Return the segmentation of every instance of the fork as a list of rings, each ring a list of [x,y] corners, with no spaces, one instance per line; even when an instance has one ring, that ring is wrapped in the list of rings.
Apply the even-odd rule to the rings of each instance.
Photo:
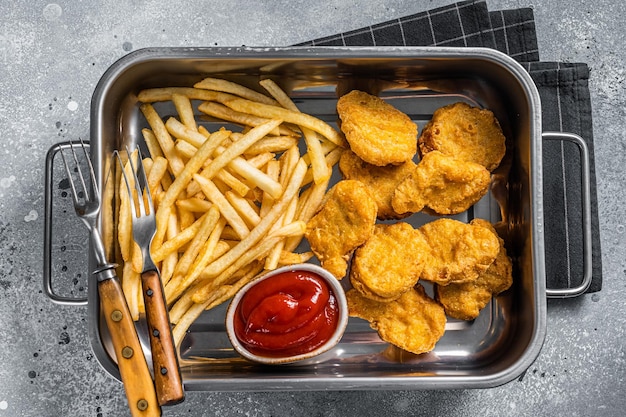
[[[87,187],[87,182],[84,178],[78,156],[74,148],[74,144],[70,141],[71,154],[74,160],[68,160],[61,148],[61,155],[71,188],[74,208],[78,216],[85,224],[90,232],[90,238],[96,261],[96,269],[92,272],[97,282],[101,307],[112,341],[128,403],[132,416],[160,416],[161,412],[156,396],[154,383],[145,357],[118,278],[115,271],[116,265],[107,261],[103,243],[97,224],[100,208],[100,196],[93,166],[86,149],[86,145],[81,138],[80,143],[87,163],[93,194]],[[80,183],[81,190],[77,191],[76,181]],[[69,165],[74,165],[73,171]]]
[[[151,244],[156,232],[156,223],[153,203],[146,176],[141,150],[137,147],[137,163],[135,164],[129,150],[127,149],[132,176],[129,178],[122,164],[122,172],[128,193],[132,222],[132,228],[133,238],[140,248],[142,256],[142,269],[141,276],[142,288],[149,334],[157,397],[160,405],[170,405],[178,403],[184,400],[184,390],[174,342],[162,284],[159,271],[152,259],[150,252]],[[118,163],[123,164],[118,151],[117,152]]]

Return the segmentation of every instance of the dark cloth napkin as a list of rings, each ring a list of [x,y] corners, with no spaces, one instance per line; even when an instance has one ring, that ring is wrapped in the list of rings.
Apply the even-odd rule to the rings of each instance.
[[[574,133],[582,137],[588,145],[591,159],[590,168],[592,211],[592,282],[588,292],[601,291],[602,277],[592,130],[591,104],[588,86],[589,68],[583,63],[540,62],[533,12],[531,8],[489,11],[485,1],[465,1],[461,2],[301,44],[311,46],[430,46],[485,47],[496,49],[507,54],[521,63],[529,73],[537,86],[541,98],[543,131],[558,131]],[[569,288],[579,285],[583,278],[583,251],[581,162],[577,145],[546,140],[543,144],[546,281],[547,288]]]

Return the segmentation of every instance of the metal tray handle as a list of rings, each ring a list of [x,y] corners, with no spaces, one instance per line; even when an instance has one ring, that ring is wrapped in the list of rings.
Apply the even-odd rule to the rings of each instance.
[[[590,160],[588,147],[585,141],[579,136],[573,133],[557,132],[544,132],[542,136],[544,140],[549,140],[568,141],[577,145],[580,151],[581,156],[582,200],[583,208],[583,263],[584,273],[582,283],[575,287],[558,289],[550,288],[546,288],[546,294],[548,298],[565,298],[576,297],[584,293],[590,287],[592,276],[592,248],[591,225],[591,203],[590,180]]]
[[[82,305],[86,305],[88,301],[87,297],[70,297],[62,296],[54,292],[52,284],[52,219],[53,197],[53,164],[55,155],[63,149],[69,149],[71,141],[54,144],[47,152],[45,166],[45,206],[44,229],[44,254],[43,287],[45,295],[53,302],[60,305],[71,305],[75,306]]]

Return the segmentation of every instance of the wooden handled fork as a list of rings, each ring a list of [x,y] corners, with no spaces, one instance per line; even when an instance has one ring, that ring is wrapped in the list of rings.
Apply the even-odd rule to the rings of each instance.
[[[92,273],[97,282],[101,308],[109,331],[131,414],[134,417],[161,416],[161,410],[157,401],[153,380],[146,360],[118,278],[115,271],[115,265],[107,262],[106,256],[102,240],[97,224],[100,207],[100,197],[93,167],[86,150],[85,144],[81,139],[82,155],[81,160],[87,161],[81,163],[72,143],[70,145],[72,160],[68,160],[61,150],[61,154],[71,188],[75,211],[88,228],[97,266],[96,270]],[[81,165],[88,167],[92,193],[87,187],[87,182],[82,172]],[[77,183],[82,187],[77,190]]]
[[[133,238],[141,250],[143,263],[141,276],[142,288],[147,320],[157,396],[160,405],[170,405],[178,403],[184,400],[184,390],[174,342],[162,284],[159,271],[152,259],[150,252],[150,247],[156,231],[156,224],[154,208],[140,150],[137,148],[137,161],[133,163],[133,158],[128,150],[131,178],[122,165],[122,171],[129,196],[129,204],[131,211]],[[121,159],[117,153],[118,159],[121,165]]]

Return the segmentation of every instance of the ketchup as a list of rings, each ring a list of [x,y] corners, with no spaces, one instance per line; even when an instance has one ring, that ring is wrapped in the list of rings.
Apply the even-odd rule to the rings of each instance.
[[[337,300],[326,282],[317,274],[307,271],[287,271],[261,281],[249,289],[237,305],[234,318],[234,328],[237,339],[252,353],[260,356],[273,357],[289,357],[310,352],[321,346],[330,339],[337,326],[339,314]]]

